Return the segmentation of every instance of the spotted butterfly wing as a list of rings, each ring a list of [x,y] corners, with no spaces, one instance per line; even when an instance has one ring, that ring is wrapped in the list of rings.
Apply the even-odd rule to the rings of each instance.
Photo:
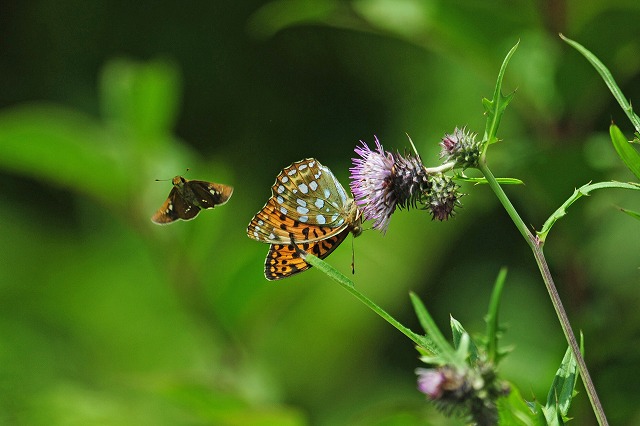
[[[188,220],[195,218],[201,209],[210,209],[226,203],[233,193],[233,187],[226,185],[210,182],[195,180],[188,180],[181,176],[177,176],[172,179],[173,187],[167,199],[156,213],[150,218],[154,223],[162,225],[171,223],[179,219]]]
[[[247,233],[250,238],[274,244],[289,244],[292,237],[296,243],[302,243],[318,241],[340,233],[356,220],[360,214],[355,204],[330,170],[315,159],[311,158],[296,162],[283,170],[277,177],[272,189],[272,195],[261,211],[255,215],[248,227]]]
[[[178,189],[175,186],[170,192],[168,197],[158,211],[153,215],[151,219],[154,223],[162,225],[171,223],[179,219],[188,220],[195,218],[201,209],[193,204],[189,204],[180,194]]]
[[[279,174],[272,188],[272,195],[261,211],[254,216],[247,229],[248,236],[253,239],[271,244],[265,263],[265,275],[268,280],[275,280],[285,278],[303,271],[310,267],[301,256],[300,252],[311,253],[322,259],[328,256],[346,237],[351,232],[356,236],[360,235],[362,220],[360,211],[330,170],[311,157],[292,164]]]
[[[299,252],[302,251],[312,254],[321,259],[328,257],[348,235],[352,230],[346,229],[338,234],[316,242],[310,243],[297,244],[298,250],[294,247],[292,243],[286,244],[271,244],[266,258],[264,271],[265,277],[269,280],[277,280],[289,277],[312,267],[301,257]]]

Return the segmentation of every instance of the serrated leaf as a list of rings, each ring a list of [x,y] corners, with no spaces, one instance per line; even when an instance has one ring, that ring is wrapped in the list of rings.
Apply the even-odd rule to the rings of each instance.
[[[559,424],[564,424],[563,418],[567,418],[568,413],[575,390],[578,377],[578,365],[570,347],[566,351],[560,366],[556,373],[555,377],[547,397],[547,401],[544,408],[545,416],[550,425],[555,421]]]
[[[633,111],[631,104],[625,97],[615,81],[611,73],[605,65],[592,53],[582,45],[560,34],[560,36],[563,40],[581,53],[592,65],[600,75],[611,92],[629,118],[636,130],[636,132],[640,132],[640,119]]]
[[[483,140],[487,145],[497,142],[496,134],[503,114],[506,108],[514,96],[514,92],[507,95],[502,95],[502,85],[507,66],[519,44],[519,40],[511,49],[506,56],[500,69],[496,83],[492,100],[485,99],[481,100],[487,115],[487,120]]]
[[[547,422],[541,410],[534,411],[521,396],[518,390],[514,385],[510,384],[510,392],[508,396],[498,399],[497,404],[499,419],[498,424],[502,425],[525,426],[546,426]]]
[[[615,149],[621,159],[633,174],[640,180],[640,155],[632,145],[628,141],[618,127],[612,124],[610,127],[610,136]]]
[[[640,184],[617,182],[614,181],[610,182],[603,182],[592,184],[587,184],[575,190],[573,194],[546,220],[541,230],[537,232],[538,239],[542,242],[546,240],[547,235],[555,222],[566,215],[568,207],[572,205],[576,201],[583,196],[589,195],[591,191],[598,189],[603,189],[614,188],[623,189],[640,190]]]

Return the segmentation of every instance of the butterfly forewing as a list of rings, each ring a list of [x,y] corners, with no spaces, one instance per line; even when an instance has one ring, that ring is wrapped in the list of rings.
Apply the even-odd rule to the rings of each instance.
[[[217,206],[225,204],[229,199],[233,192],[233,188],[229,186],[210,182],[190,180],[185,183],[185,191],[190,190],[195,196],[200,207],[204,209],[213,208]]]
[[[196,217],[201,209],[210,209],[227,202],[233,193],[233,187],[221,184],[203,181],[193,180],[188,180],[180,176],[177,176],[172,179],[173,187],[167,199],[156,213],[152,216],[151,220],[155,223],[163,225],[171,223],[179,219],[186,220],[190,220]]]
[[[249,237],[260,241],[278,244],[291,242],[291,236],[298,243],[317,241],[339,233],[347,227],[351,218],[353,202],[330,170],[314,159],[305,159],[285,168],[278,176],[272,188],[272,196],[264,207],[252,220],[247,231]]]
[[[271,244],[265,263],[265,277],[269,280],[277,280],[289,277],[312,267],[300,256],[300,254],[291,243],[288,244]],[[319,258],[323,259],[333,252],[342,241],[346,238],[351,230],[345,228],[342,232],[327,238],[323,240],[312,243],[297,244],[299,250],[313,254]]]

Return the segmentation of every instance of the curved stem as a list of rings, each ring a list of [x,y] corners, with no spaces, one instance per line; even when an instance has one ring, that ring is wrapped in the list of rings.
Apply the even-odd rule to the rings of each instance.
[[[478,167],[485,177],[489,185],[496,195],[533,252],[536,261],[567,341],[575,357],[582,380],[599,424],[603,426],[608,425],[606,417],[575,336],[572,329],[567,315],[548,267],[546,259],[543,253],[542,246],[538,239],[529,230],[520,217],[487,165],[483,155]]]

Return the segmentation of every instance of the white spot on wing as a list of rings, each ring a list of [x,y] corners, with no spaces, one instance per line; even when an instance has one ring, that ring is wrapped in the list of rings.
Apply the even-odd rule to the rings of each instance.
[[[318,188],[318,185],[316,181],[311,181],[309,184],[309,186],[313,192],[314,191]]]
[[[326,220],[324,216],[320,214],[319,213],[316,217],[316,220],[318,224],[322,225],[326,223]]]
[[[303,223],[309,222],[308,221],[308,216],[300,216],[298,220]]]
[[[306,207],[307,204],[306,201],[300,198],[297,198],[296,200],[297,204],[301,206]]]
[[[297,171],[295,168],[289,171],[288,172],[287,174],[290,176],[291,176],[297,173]]]
[[[279,195],[279,196],[276,197],[276,199],[279,204],[283,204],[284,202],[284,201],[283,197]]]
[[[299,170],[303,170],[307,168],[307,164],[302,164],[299,166]]]
[[[330,199],[329,198],[331,194],[330,190],[327,188],[325,188],[323,192],[324,195],[326,199]]]
[[[289,180],[290,179],[286,176],[284,176],[281,178],[281,182],[283,183],[287,183]]]
[[[309,209],[305,207],[299,206],[298,206],[296,210],[299,214],[304,215],[306,215],[309,211]]]
[[[279,185],[277,189],[277,191],[280,195],[281,194],[285,191],[285,187],[283,185]]]
[[[281,206],[280,209],[280,211],[281,213],[286,215],[287,213],[288,215],[288,211],[285,207]]]
[[[318,209],[321,209],[324,205],[324,200],[317,198],[314,204]]]
[[[298,187],[302,193],[307,194],[308,192],[308,188],[306,184],[302,183],[298,186]]]

